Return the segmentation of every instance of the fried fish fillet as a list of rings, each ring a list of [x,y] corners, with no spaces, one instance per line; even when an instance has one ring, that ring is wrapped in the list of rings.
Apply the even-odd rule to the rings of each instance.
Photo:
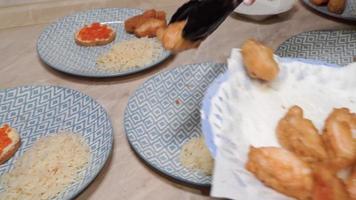
[[[184,26],[185,26],[186,22],[184,21],[179,21],[181,22],[176,22],[171,24],[166,28],[159,29],[157,32],[157,37],[161,42],[164,48],[170,51],[174,52],[178,52],[183,51],[188,49],[197,48],[200,44],[201,41],[194,41],[194,42],[184,39],[182,34]]]
[[[248,39],[242,46],[242,53],[244,65],[247,72],[250,77],[258,79],[265,81],[271,81],[275,79],[279,73],[279,69],[278,64],[274,59],[273,49],[265,46],[261,43],[252,39]]]
[[[167,25],[166,21],[154,18],[149,18],[149,19],[134,30],[134,34],[138,37],[156,37],[157,30],[161,28],[165,28]]]
[[[355,164],[351,173],[346,182],[347,189],[352,200],[356,200],[356,166]]]
[[[157,11],[153,9],[146,11],[142,14],[131,17],[129,19],[125,20],[124,25],[126,32],[130,33],[134,33],[137,37],[155,37],[158,29],[167,26],[166,17],[166,13],[163,11]]]
[[[277,137],[280,144],[285,148],[289,150],[294,153],[306,162],[311,162],[311,163],[323,161],[327,159],[327,153],[323,142],[321,136],[318,131],[313,124],[311,120],[304,118],[303,114],[303,110],[298,106],[294,106],[289,109],[287,113],[279,122],[277,126]]]
[[[355,130],[355,124],[356,117],[355,113],[351,113],[348,108],[341,108],[339,109],[334,109],[331,113],[326,120],[324,129],[322,137],[324,141],[331,165],[336,170],[352,166],[356,160],[356,144],[355,140],[352,135],[352,131]]]
[[[328,5],[328,10],[331,12],[339,14],[343,13],[343,12],[345,9],[346,4],[346,0],[329,0]]]
[[[260,180],[266,185],[288,196],[296,198],[300,200],[306,200],[311,198],[311,194],[313,187],[313,182],[312,171],[310,167],[306,163],[299,159],[296,155],[289,151],[282,148],[274,147],[263,147],[257,148],[251,147],[248,156],[248,160],[246,164],[246,169],[252,173]]]
[[[342,180],[337,177],[334,171],[329,169],[328,166],[317,164],[319,165],[313,165],[314,186],[313,191],[313,200],[350,200],[350,198],[347,190],[346,189],[345,185]]]

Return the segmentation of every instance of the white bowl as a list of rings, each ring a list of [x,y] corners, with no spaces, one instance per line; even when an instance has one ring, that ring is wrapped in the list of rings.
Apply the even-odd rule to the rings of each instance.
[[[293,8],[294,5],[296,1],[294,0],[256,0],[255,3],[249,6],[242,3],[233,11],[239,14],[245,15],[247,17],[257,20],[261,20],[265,19],[270,16],[275,15],[286,12]]]

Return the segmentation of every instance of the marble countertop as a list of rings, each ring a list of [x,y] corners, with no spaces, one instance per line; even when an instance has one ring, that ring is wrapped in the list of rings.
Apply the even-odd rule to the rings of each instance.
[[[53,70],[39,60],[36,50],[36,41],[43,28],[58,18],[82,10],[103,7],[133,7],[145,9],[154,8],[166,11],[169,17],[184,1],[180,0],[80,0],[73,1],[69,0],[56,1],[52,0],[33,0],[29,1],[19,0],[0,0],[0,89],[23,85],[40,84],[59,85],[81,91],[92,97],[106,109],[111,117],[114,128],[114,142],[113,153],[104,168],[92,184],[81,194],[77,198],[78,200],[91,199],[115,200],[120,199],[153,199],[157,200],[176,199],[210,199],[201,191],[179,185],[161,176],[144,165],[134,154],[127,142],[123,127],[123,113],[129,97],[142,82],[159,72],[168,70],[184,64],[195,63],[207,61],[225,62],[232,48],[240,47],[243,41],[249,38],[255,38],[274,48],[291,36],[301,32],[320,29],[350,29],[355,27],[349,24],[327,18],[308,10],[299,0],[290,12],[270,18],[262,22],[255,22],[237,15],[232,15],[208,38],[202,44],[199,49],[187,51],[173,57],[153,68],[131,76],[117,78],[99,79],[82,78],[69,75]]]

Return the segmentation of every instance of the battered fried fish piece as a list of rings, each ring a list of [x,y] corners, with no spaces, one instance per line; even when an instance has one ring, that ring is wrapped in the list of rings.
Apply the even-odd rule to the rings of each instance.
[[[246,69],[248,74],[250,77],[266,81],[270,81],[274,80],[277,76],[279,72],[279,68],[277,63],[274,59],[273,49],[265,46],[261,43],[252,39],[248,39],[242,46],[242,53],[244,65]]]
[[[153,18],[148,18],[146,22],[142,24],[134,30],[134,34],[138,37],[155,37],[158,29],[163,28],[165,28],[167,25],[166,20],[164,20]]]
[[[170,51],[174,52],[178,52],[183,51],[189,49],[196,48],[200,45],[200,41],[196,41],[194,42],[187,40],[183,38],[182,33],[184,27],[186,23],[185,21],[179,21],[181,22],[176,22],[171,24],[166,28],[162,28],[157,31],[157,37],[161,42],[164,48]]]
[[[356,200],[356,166],[354,166],[352,172],[348,178],[346,182],[347,189],[352,200]]]
[[[327,153],[320,134],[313,124],[311,120],[304,118],[303,114],[303,110],[298,106],[294,106],[289,109],[287,113],[279,122],[277,126],[277,137],[280,144],[285,148],[289,150],[294,153],[306,162],[310,162],[311,163],[323,161],[327,159]]]
[[[339,14],[343,13],[344,10],[346,5],[346,0],[329,0],[328,5],[328,10],[331,12]]]
[[[135,29],[147,21],[147,19],[154,18],[156,14],[156,11],[152,9],[153,10],[148,10],[146,11],[142,14],[134,16],[126,20],[125,19],[124,25],[126,32],[131,33],[133,33]]]
[[[147,22],[151,20],[149,19],[154,19],[161,20],[166,23],[166,15],[164,11],[157,11],[153,9],[145,11],[143,14],[142,14],[134,16],[128,19],[124,22],[124,25],[126,32],[130,33],[134,33],[137,28],[138,28]],[[152,22],[149,22],[149,24],[146,24],[146,30],[150,23],[152,26]]]
[[[330,116],[331,117],[338,121],[344,121],[348,123],[348,124],[353,130],[356,129],[356,113],[351,113],[349,109],[347,108],[341,108],[337,109],[334,109]]]
[[[156,11],[155,16],[156,19],[165,20],[166,22],[166,13],[163,11]]]
[[[351,166],[355,163],[356,159],[356,145],[355,140],[352,135],[352,129],[355,129],[355,113],[351,113],[347,108],[343,108],[339,109],[334,109],[331,113],[326,120],[324,129],[322,137],[324,142],[326,146],[327,153],[328,153],[331,166],[336,170],[344,168]]]
[[[252,173],[260,180],[266,185],[286,195],[302,200],[310,199],[311,197],[313,186],[313,180],[312,171],[306,163],[299,159],[296,155],[289,151],[281,148],[275,147],[265,147],[257,148],[251,147],[248,156],[248,160],[246,164],[246,169]]]
[[[336,175],[332,170],[328,169],[328,166],[318,165],[314,165],[313,168],[314,185],[313,192],[313,200],[350,200],[350,198],[345,186],[343,182]]]

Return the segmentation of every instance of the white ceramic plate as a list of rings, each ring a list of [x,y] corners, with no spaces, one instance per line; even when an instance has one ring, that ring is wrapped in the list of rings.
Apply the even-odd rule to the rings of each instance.
[[[241,14],[256,20],[262,20],[270,16],[283,13],[288,11],[293,8],[294,4],[295,4],[295,0],[256,0],[254,4],[250,5],[246,5],[242,3],[242,4],[238,6],[235,10],[236,13]]]

